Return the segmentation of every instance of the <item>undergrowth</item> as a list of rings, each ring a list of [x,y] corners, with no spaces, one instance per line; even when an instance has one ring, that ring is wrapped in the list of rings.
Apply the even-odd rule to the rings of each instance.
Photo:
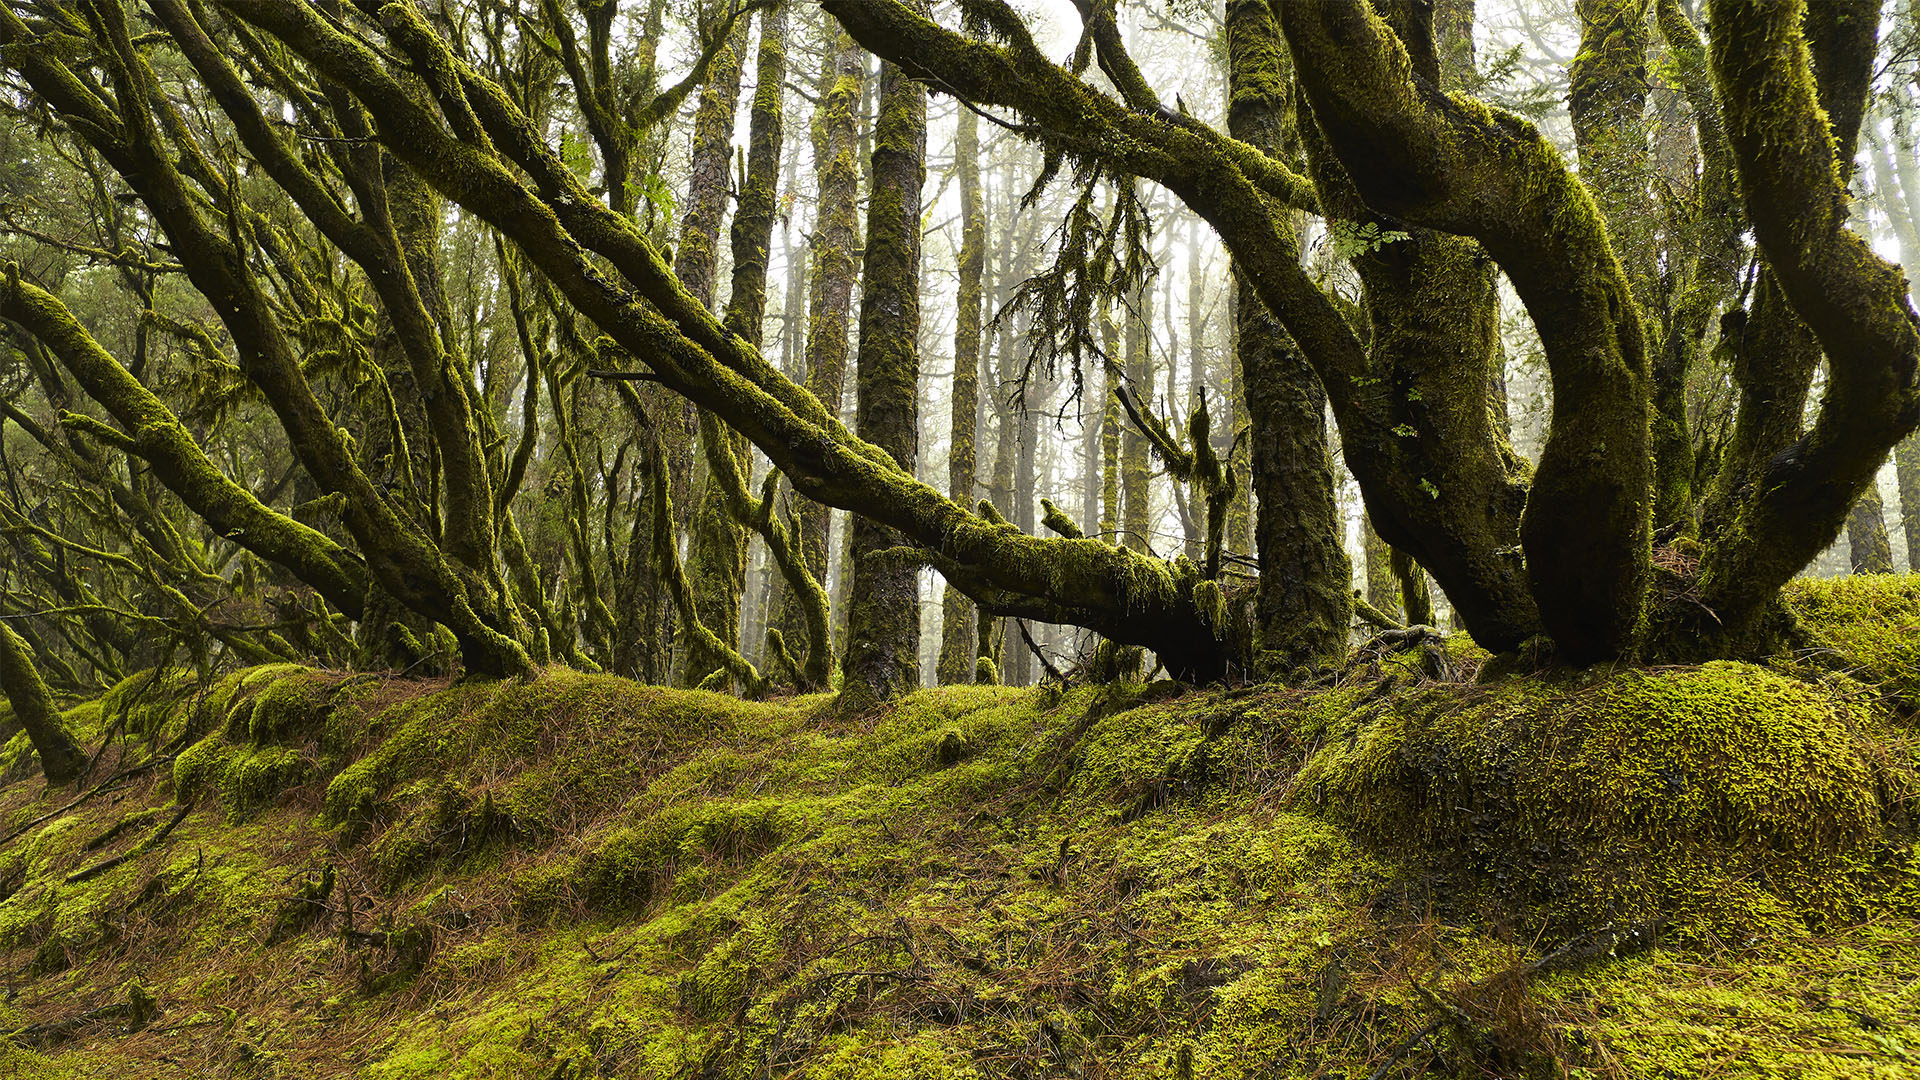
[[[1911,580],[1891,579],[1877,595],[1813,586],[1792,594],[1803,646],[1770,664],[1512,675],[1457,641],[1362,659],[1339,681],[1309,688],[943,688],[852,718],[821,697],[759,703],[554,670],[526,682],[449,684],[275,666],[207,678],[138,676],[68,717],[104,753],[77,787],[45,791],[18,745],[0,763],[0,941],[10,973],[0,1009],[0,1074],[25,1076],[918,1077],[1920,1076],[1919,871],[1912,852]]]

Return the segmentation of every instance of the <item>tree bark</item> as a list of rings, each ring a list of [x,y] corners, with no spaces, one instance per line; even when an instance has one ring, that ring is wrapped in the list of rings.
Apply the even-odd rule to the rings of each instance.
[[[830,19],[827,24],[829,44],[820,80],[821,90],[811,129],[818,189],[818,209],[811,247],[805,386],[832,418],[840,415],[844,390],[852,293],[854,284],[859,166],[856,155],[859,138],[856,115],[865,74],[864,53]],[[806,568],[816,580],[826,582],[828,574],[831,518],[828,507],[810,499],[796,498],[798,543]],[[784,597],[780,625],[787,636],[796,634],[804,621],[797,597]]]
[[[1253,531],[1261,569],[1256,608],[1256,641],[1261,665],[1280,673],[1341,659],[1345,652],[1352,608],[1349,562],[1345,552],[1326,437],[1326,394],[1298,345],[1236,268],[1238,282],[1236,347],[1250,428],[1250,463],[1258,507]],[[1285,149],[1288,103],[1279,60],[1280,38],[1267,7],[1256,0],[1233,0],[1228,6],[1226,27],[1229,65],[1229,132],[1270,155]]]
[[[32,658],[30,646],[10,627],[0,623],[0,690],[4,690],[16,719],[24,728],[40,760],[44,777],[50,786],[63,786],[75,779],[86,760],[86,754],[67,729]]]
[[[1849,514],[1846,526],[1849,540],[1850,567],[1853,574],[1877,574],[1892,573],[1894,568],[1882,500],[1877,483],[1869,483],[1855,503]]]
[[[978,410],[986,224],[980,194],[978,118],[971,110],[960,109],[954,155],[961,203],[961,238],[952,395],[950,406],[950,446],[948,462],[948,494],[957,504],[968,505],[976,495],[976,415]],[[949,583],[944,589],[941,652],[937,673],[941,684],[971,682],[976,666],[976,615],[971,601]]]
[[[1812,427],[1777,451],[1731,464],[1752,480],[1728,486],[1730,509],[1698,572],[1697,600],[1716,617],[1697,632],[1711,652],[1750,649],[1761,643],[1762,615],[1780,586],[1832,541],[1886,456],[1920,419],[1920,329],[1900,269],[1882,260],[1849,227],[1845,178],[1871,73],[1877,24],[1868,5],[1821,5],[1802,33],[1803,3],[1751,4],[1717,0],[1710,7],[1712,65],[1750,222],[1778,296],[1795,318],[1771,321],[1804,328],[1828,359],[1828,387]],[[1746,358],[1759,359],[1751,340],[1743,348]]]
[[[918,451],[918,354],[921,191],[925,177],[926,90],[891,63],[882,65],[862,278],[859,360],[856,388],[856,434],[892,458],[899,469],[912,475]],[[918,559],[896,529],[858,515],[852,522],[852,591],[841,701],[852,710],[897,697],[919,686]]]
[[[746,172],[730,236],[733,261],[732,289],[724,321],[726,328],[758,348],[763,342],[766,282],[780,165],[783,87],[786,70],[786,7],[779,4],[762,11],[756,71],[756,89],[752,103]],[[698,616],[715,637],[736,649],[740,647],[740,616],[746,572],[747,530],[734,516],[731,495],[709,469],[693,516],[687,564]],[[697,645],[690,643],[685,677],[694,685],[721,664],[721,658],[707,655]],[[747,441],[732,430],[721,428],[736,459],[747,458]]]

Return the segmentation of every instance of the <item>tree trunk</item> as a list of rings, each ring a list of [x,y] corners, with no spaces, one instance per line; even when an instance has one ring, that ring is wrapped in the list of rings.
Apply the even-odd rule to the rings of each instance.
[[[12,707],[14,718],[24,727],[40,761],[48,785],[63,786],[76,778],[87,757],[67,729],[34,663],[29,645],[8,626],[0,623],[0,686]]]
[[[828,41],[811,133],[819,195],[816,222],[811,242],[805,385],[830,417],[841,415],[848,347],[848,328],[854,280],[859,166],[856,156],[859,139],[856,114],[865,73],[865,55],[836,24],[827,20]],[[828,580],[831,516],[825,504],[796,496],[796,521],[802,558],[811,575],[823,583]],[[804,622],[797,596],[785,595],[779,625],[790,640],[798,637]]]
[[[1393,550],[1374,530],[1371,519],[1362,514],[1362,536],[1365,564],[1365,592],[1368,603],[1382,613],[1395,618],[1402,618],[1403,611],[1401,589],[1392,564]]]
[[[786,6],[776,5],[762,11],[746,173],[730,235],[733,260],[732,289],[724,322],[726,328],[758,349],[763,341],[766,282],[781,156],[783,88],[786,70]],[[747,531],[734,515],[730,495],[709,469],[692,520],[688,568],[698,618],[721,643],[740,648],[740,616],[746,572]],[[685,675],[689,685],[696,685],[724,662],[690,643]],[[746,439],[725,427],[720,428],[737,460],[750,461]]]
[[[1121,427],[1120,480],[1122,491],[1121,527],[1124,545],[1134,551],[1147,554],[1153,550],[1150,533],[1153,521],[1150,510],[1152,470],[1147,436],[1134,425],[1128,424]],[[1154,398],[1150,327],[1153,293],[1151,285],[1140,287],[1125,307],[1123,338],[1125,380],[1127,388],[1144,411],[1152,412]]]
[[[1426,572],[1410,556],[1396,549],[1390,553],[1390,567],[1397,582],[1405,622],[1410,626],[1434,626],[1434,615],[1431,591],[1428,585]]]
[[[1236,345],[1250,424],[1250,459],[1258,506],[1254,529],[1261,571],[1256,606],[1256,654],[1262,667],[1277,673],[1339,660],[1345,653],[1352,609],[1350,564],[1345,549],[1326,434],[1326,394],[1296,342],[1274,317],[1240,271],[1238,277]],[[1266,5],[1255,0],[1234,0],[1229,4],[1227,26],[1231,100],[1228,123],[1232,134],[1271,154],[1284,149],[1287,104],[1271,66],[1278,64],[1279,37]]]
[[[858,436],[887,454],[909,475],[916,466],[918,440],[918,357],[921,190],[925,176],[926,90],[889,62],[882,65],[862,281],[856,427]],[[852,586],[842,700],[849,709],[860,709],[898,696],[919,686],[919,637],[918,560],[898,531],[864,517],[853,518]]]
[[[1867,486],[1850,511],[1847,523],[1851,572],[1855,574],[1873,574],[1892,573],[1894,568],[1881,495],[1877,482]]]
[[[959,110],[955,157],[961,203],[962,242],[959,257],[958,310],[954,352],[948,468],[948,495],[962,505],[969,505],[975,497],[976,440],[975,424],[978,405],[986,222],[980,196],[978,118],[970,109]],[[941,684],[971,682],[975,672],[977,635],[973,603],[949,583],[943,592],[942,647],[936,676]]]

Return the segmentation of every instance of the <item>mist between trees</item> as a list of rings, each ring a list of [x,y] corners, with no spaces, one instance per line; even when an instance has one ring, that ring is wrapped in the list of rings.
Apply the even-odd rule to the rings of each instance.
[[[1189,681],[1304,678],[1335,668],[1357,640],[1420,626],[1571,663],[1758,656],[1784,632],[1776,593],[1793,575],[1892,572],[1920,552],[1920,331],[1904,267],[1920,258],[1916,4],[1662,0],[1209,3],[635,0],[10,0],[0,5],[3,420],[0,680],[52,773],[65,755],[53,697],[87,697],[137,669],[293,660],[345,668],[512,677],[546,663],[752,695],[834,689],[855,709],[923,684],[1166,675]]]

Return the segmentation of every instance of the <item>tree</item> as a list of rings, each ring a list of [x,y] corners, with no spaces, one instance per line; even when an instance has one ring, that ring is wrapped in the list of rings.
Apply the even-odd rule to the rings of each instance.
[[[47,784],[61,787],[75,779],[87,756],[68,731],[33,661],[30,646],[9,627],[0,624],[0,686],[12,707],[14,719],[26,732],[39,758]]]
[[[955,335],[953,389],[950,410],[950,447],[948,461],[948,496],[961,506],[973,501],[976,489],[976,420],[981,350],[986,222],[980,194],[978,117],[963,108],[958,121],[954,164],[960,188],[963,238],[959,256],[958,316]],[[938,677],[941,684],[971,681],[977,655],[977,633],[974,611],[963,593],[949,585],[944,596],[942,640]]]
[[[872,181],[863,269],[856,401],[856,434],[906,475],[911,475],[918,453],[918,358],[921,191],[925,178],[926,92],[892,63],[881,66],[878,113],[873,138]],[[919,685],[918,560],[896,530],[879,521],[857,516],[852,522],[852,595],[842,695],[855,706],[887,700]]]
[[[1705,626],[1698,610],[1652,609],[1652,372],[1645,330],[1629,277],[1593,199],[1530,123],[1440,91],[1431,33],[1412,6],[1303,2],[1272,5],[1314,123],[1303,127],[1313,179],[1160,106],[1091,4],[1091,43],[1120,100],[1045,62],[1021,21],[1005,5],[983,0],[968,7],[993,40],[969,40],[891,3],[826,3],[860,41],[975,102],[1015,108],[1053,145],[1164,184],[1216,227],[1272,312],[1304,350],[1330,397],[1346,454],[1381,534],[1434,572],[1477,640],[1500,650],[1544,630],[1572,661],[1646,652],[1710,656],[1760,647],[1768,604],[1780,585],[1836,534],[1875,461],[1915,424],[1915,320],[1900,275],[1842,226],[1846,196],[1822,117],[1857,110],[1872,49],[1820,27],[1876,25],[1864,10],[1847,19],[1817,19],[1805,34],[1798,5],[1715,5],[1710,36],[1713,80],[1746,208],[1783,293],[1825,348],[1834,384],[1812,428],[1782,451],[1732,447],[1720,475],[1764,472],[1766,483],[1737,485],[1736,527],[1708,535],[1697,580],[1714,618]],[[1491,299],[1436,320],[1436,305],[1461,302],[1489,258],[1511,279],[1539,332],[1553,377],[1556,408],[1542,457],[1529,478],[1497,436],[1485,410],[1487,348],[1382,349],[1380,328],[1419,310],[1430,330],[1484,326]],[[1386,266],[1367,280],[1375,341],[1365,347],[1297,263],[1278,204],[1334,213]],[[1372,213],[1432,231],[1389,243]],[[1761,138],[1761,115],[1772,115],[1793,137]],[[1816,89],[1808,38],[1829,75]],[[1811,215],[1789,229],[1793,206]]]
[[[1003,0],[960,0],[961,30],[897,0],[835,0],[817,110],[805,386],[761,355],[770,228],[813,190],[778,192],[781,13],[762,13],[756,104],[732,235],[734,287],[724,314],[714,304],[746,24],[760,5],[702,5],[688,79],[656,91],[652,42],[624,56],[610,5],[552,0],[521,6],[291,0],[88,0],[74,5],[0,4],[17,131],[44,131],[85,212],[51,200],[2,223],[20,263],[0,291],[25,395],[3,412],[32,461],[0,460],[0,516],[18,587],[6,602],[52,683],[75,687],[153,660],[149,625],[204,655],[350,657],[357,627],[366,664],[438,664],[453,649],[471,674],[516,675],[550,659],[665,678],[666,600],[680,608],[684,682],[767,687],[737,641],[745,532],[761,534],[785,585],[771,667],[804,688],[830,682],[827,505],[851,512],[849,700],[856,705],[914,685],[918,567],[931,563],[978,612],[971,651],[962,620],[947,634],[946,678],[1007,619],[1078,625],[1119,644],[1147,646],[1179,678],[1314,669],[1345,653],[1352,601],[1326,416],[1415,618],[1429,573],[1478,642],[1500,652],[1542,637],[1569,662],[1755,655],[1774,645],[1777,589],[1833,540],[1920,416],[1914,315],[1902,275],[1847,228],[1848,179],[1877,49],[1875,6],[1713,3],[1704,35],[1676,0],[1584,0],[1569,103],[1580,173],[1515,112],[1472,61],[1469,4],[1235,0],[1222,27],[1230,95],[1222,131],[1157,90],[1133,59],[1114,3],[1082,0],[1080,48],[1057,65]],[[970,269],[965,291],[1012,301],[993,326],[999,442],[987,503],[976,506],[962,451],[938,486],[918,481],[918,238],[923,222],[924,86],[1032,143],[1033,189],[978,183],[959,247],[991,195],[1006,242],[992,289]],[[1147,374],[1154,184],[1215,231],[1232,259],[1235,387],[1213,396]],[[1536,463],[1508,442],[1500,295],[1510,284],[1539,340],[1555,407]],[[1091,385],[1102,421],[1077,524],[1059,510],[1044,415]],[[884,58],[863,265],[856,275],[862,55],[854,40]],[[839,421],[854,289],[862,296],[856,432]],[[1143,549],[1168,494],[1192,548],[1165,559]],[[690,167],[663,152],[679,103],[700,91]],[[1188,284],[1188,382],[1198,383],[1198,303]],[[1236,583],[1247,533],[1257,538],[1259,585]],[[679,26],[673,5],[649,5],[642,26]],[[775,470],[756,494],[750,444]],[[952,401],[952,430],[984,431]],[[1658,192],[1660,221],[1633,212]]]

